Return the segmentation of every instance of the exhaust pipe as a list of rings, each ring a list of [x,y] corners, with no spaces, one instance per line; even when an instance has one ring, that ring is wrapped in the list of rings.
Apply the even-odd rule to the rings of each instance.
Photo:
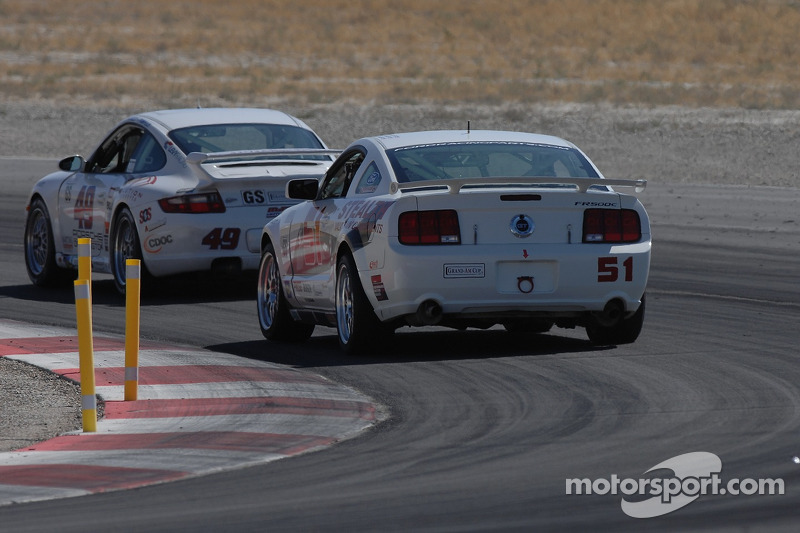
[[[617,325],[624,318],[625,310],[623,302],[618,299],[613,299],[606,304],[602,312],[594,313],[595,318],[600,326],[607,327],[612,327]]]
[[[442,308],[440,304],[434,300],[429,299],[422,302],[419,306],[416,312],[416,317],[419,322],[424,325],[436,325],[441,321],[442,315]]]

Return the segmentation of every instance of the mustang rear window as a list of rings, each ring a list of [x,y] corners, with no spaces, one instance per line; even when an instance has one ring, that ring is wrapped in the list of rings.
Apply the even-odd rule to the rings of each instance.
[[[492,177],[599,177],[594,169],[580,152],[572,148],[543,144],[494,142],[476,142],[472,143],[446,143],[415,146],[386,150],[398,182],[413,182],[427,180],[441,180],[457,178]]]

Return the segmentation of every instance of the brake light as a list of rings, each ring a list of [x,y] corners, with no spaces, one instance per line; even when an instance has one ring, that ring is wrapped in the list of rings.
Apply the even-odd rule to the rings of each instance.
[[[432,211],[412,211],[402,213],[399,217],[398,239],[401,244],[409,245],[432,244],[460,244],[460,231],[457,212],[453,210],[436,210]]]
[[[215,191],[210,193],[193,194],[176,196],[159,200],[159,204],[162,210],[167,213],[224,213],[226,209],[219,193]]]
[[[583,243],[605,243],[636,242],[641,239],[641,225],[639,215],[635,210],[627,209],[588,209],[584,211],[583,234]]]

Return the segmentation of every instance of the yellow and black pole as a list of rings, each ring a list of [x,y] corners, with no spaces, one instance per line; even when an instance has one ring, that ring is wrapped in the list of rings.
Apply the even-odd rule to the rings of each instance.
[[[125,401],[137,400],[138,392],[139,341],[140,333],[140,305],[141,261],[137,259],[126,259],[126,323],[125,346],[125,373],[124,396]]]
[[[84,432],[95,432],[97,427],[97,401],[95,393],[95,380],[93,356],[91,297],[91,286],[88,280],[82,279],[74,281],[79,347],[80,372],[82,405],[82,419]]]

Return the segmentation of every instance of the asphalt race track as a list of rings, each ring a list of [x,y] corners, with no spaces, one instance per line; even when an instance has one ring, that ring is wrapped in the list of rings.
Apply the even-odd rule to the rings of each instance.
[[[653,220],[654,248],[644,333],[635,345],[598,350],[587,343],[583,330],[554,330],[546,335],[513,337],[502,331],[403,330],[368,357],[346,357],[338,351],[333,330],[319,328],[309,343],[277,346],[261,339],[255,312],[254,280],[213,282],[206,279],[177,281],[143,301],[141,332],[146,339],[180,343],[304,369],[358,389],[389,409],[390,419],[367,433],[327,449],[259,466],[126,491],[0,507],[0,530],[9,532],[110,530],[121,531],[533,531],[714,530],[796,531],[800,520],[800,463],[800,351],[797,343],[800,320],[800,189],[651,183],[641,197]],[[672,513],[650,518],[632,518],[621,511],[622,494],[566,495],[566,479],[638,479],[662,461],[692,452],[708,452],[721,458],[723,479],[782,479],[785,495],[705,495]],[[54,161],[0,159],[0,317],[68,327],[76,324],[72,290],[45,291],[30,286],[21,256],[25,197],[34,180],[56,166]],[[101,278],[94,288],[94,330],[124,333],[124,307],[109,278]]]

